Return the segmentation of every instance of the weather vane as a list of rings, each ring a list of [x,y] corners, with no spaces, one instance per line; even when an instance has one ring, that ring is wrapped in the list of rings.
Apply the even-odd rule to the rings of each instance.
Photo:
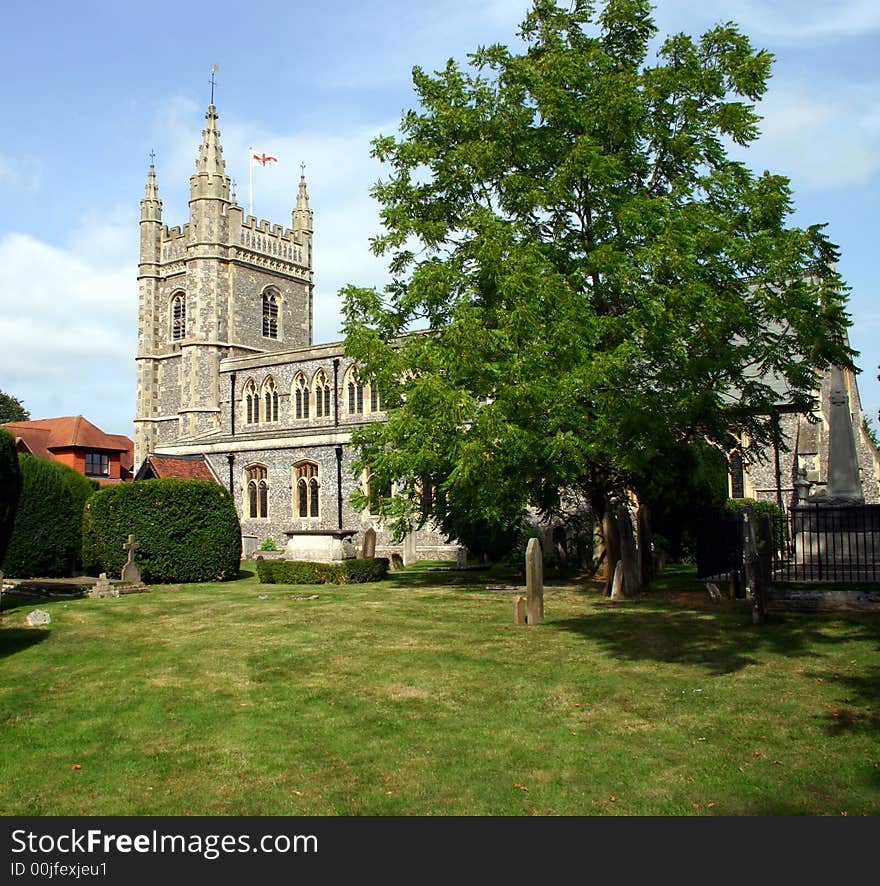
[[[151,164],[152,165],[154,164],[155,158],[156,155],[154,150],[151,149],[149,156],[150,156]]]
[[[216,64],[214,64],[211,69],[211,78],[210,82],[211,86],[211,104],[214,105],[214,96],[215,78],[215,74],[219,66]]]

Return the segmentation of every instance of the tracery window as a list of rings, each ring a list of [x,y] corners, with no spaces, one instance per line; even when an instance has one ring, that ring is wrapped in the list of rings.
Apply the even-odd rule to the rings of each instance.
[[[246,468],[245,474],[246,478],[247,510],[248,516],[252,519],[268,519],[268,476],[267,467],[260,465],[253,465]]]
[[[318,477],[319,471],[318,464],[311,462],[300,462],[294,466],[294,513],[300,518],[319,518],[319,482]]]
[[[253,379],[249,379],[244,388],[245,410],[245,418],[247,424],[257,424],[260,420],[260,398],[257,391],[256,385]]]
[[[300,372],[296,377],[294,383],[294,415],[295,419],[308,419],[310,412],[310,391],[305,376]]]
[[[331,386],[326,372],[322,369],[317,372],[314,380],[315,414],[317,418],[329,417],[331,413]]]
[[[276,384],[270,375],[263,383],[264,419],[267,422],[277,422],[279,413],[279,397]]]

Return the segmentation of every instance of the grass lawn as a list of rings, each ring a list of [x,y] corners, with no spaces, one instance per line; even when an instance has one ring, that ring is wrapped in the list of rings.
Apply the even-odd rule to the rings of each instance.
[[[0,810],[5,815],[852,815],[880,813],[880,618],[772,614],[764,626],[752,626],[750,607],[740,602],[711,603],[703,586],[676,572],[635,602],[610,603],[593,583],[548,583],[544,623],[533,628],[513,624],[513,594],[487,590],[493,579],[481,572],[436,572],[421,568],[392,573],[383,583],[340,587],[260,585],[248,568],[236,583],[163,586],[121,599],[40,601],[5,595],[0,632],[2,746],[0,750]],[[50,626],[27,628],[26,613],[38,607],[51,612]]]

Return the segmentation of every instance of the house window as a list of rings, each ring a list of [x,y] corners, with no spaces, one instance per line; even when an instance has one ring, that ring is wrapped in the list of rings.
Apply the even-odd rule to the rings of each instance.
[[[259,423],[260,409],[260,399],[257,391],[255,382],[251,378],[246,384],[244,390],[246,424],[255,424]]]
[[[86,452],[85,457],[85,476],[105,477],[109,477],[109,455],[98,452]]]
[[[263,382],[264,420],[268,422],[277,422],[279,411],[279,397],[276,384],[271,376]]]
[[[262,298],[262,333],[265,338],[278,339],[279,305],[279,299],[277,294],[271,291],[264,294]]]
[[[180,293],[172,297],[171,306],[171,335],[172,341],[179,341],[185,338],[186,332],[186,299],[184,294]]]
[[[267,468],[260,465],[249,466],[245,471],[246,481],[247,514],[252,519],[268,519],[268,491]]]
[[[295,515],[300,518],[319,518],[319,492],[318,465],[312,462],[302,462],[294,466],[294,486],[295,490],[294,505]]]
[[[300,420],[309,418],[310,410],[310,392],[304,375],[300,373],[296,377],[294,385],[294,402],[295,418]]]
[[[327,375],[323,370],[319,370],[315,377],[314,387],[315,399],[315,414],[318,418],[330,416],[331,400],[331,387]]]

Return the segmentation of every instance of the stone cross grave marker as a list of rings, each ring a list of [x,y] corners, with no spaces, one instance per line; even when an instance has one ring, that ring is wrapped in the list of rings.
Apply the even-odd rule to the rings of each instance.
[[[544,604],[543,595],[544,591],[543,576],[543,556],[540,541],[536,538],[531,538],[528,542],[525,556],[526,562],[526,580],[527,616],[529,625],[539,624],[544,618]]]
[[[122,581],[128,582],[141,583],[142,580],[140,570],[134,560],[134,555],[139,546],[134,540],[134,536],[129,533],[127,542],[123,545],[123,549],[127,551],[128,559],[122,571],[121,577]]]
[[[372,527],[368,527],[364,534],[362,548],[362,558],[367,559],[375,558],[376,540],[376,530]]]

